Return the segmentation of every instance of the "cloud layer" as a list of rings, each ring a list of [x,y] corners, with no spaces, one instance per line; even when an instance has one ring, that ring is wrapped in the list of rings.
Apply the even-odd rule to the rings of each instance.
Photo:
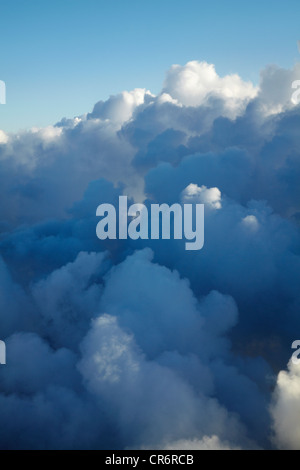
[[[300,77],[299,64],[292,71],[269,66],[262,72],[259,87],[245,82],[237,75],[219,77],[213,65],[194,61],[183,66],[175,65],[168,71],[161,93],[158,97],[143,89],[124,92],[96,104],[92,112],[73,119],[63,119],[56,125],[8,135],[0,131],[0,337],[7,345],[7,366],[0,368],[0,449],[98,449],[142,448],[195,449],[300,448],[299,427],[295,419],[299,405],[299,371],[294,364],[284,371],[292,353],[291,346],[300,330],[300,238],[299,234],[300,206],[299,106],[291,101],[293,81]],[[96,209],[100,203],[116,204],[123,193],[139,203],[205,203],[205,246],[201,252],[186,252],[183,241],[99,241],[96,236]]]

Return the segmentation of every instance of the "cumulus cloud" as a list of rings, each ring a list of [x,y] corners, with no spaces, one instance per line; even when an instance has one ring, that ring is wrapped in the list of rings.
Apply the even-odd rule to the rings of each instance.
[[[293,364],[284,372],[295,333],[299,328],[300,233],[299,146],[300,107],[291,100],[293,80],[300,78],[298,64],[290,71],[271,66],[263,70],[258,88],[235,75],[219,77],[214,66],[203,62],[190,62],[184,66],[174,65],[167,73],[162,91],[156,96],[144,89],[126,91],[96,104],[92,112],[72,119],[63,119],[55,125],[7,135],[0,130],[0,339],[7,343],[7,366],[0,368],[0,449],[25,448],[115,449],[128,448],[199,449],[300,448],[299,426],[296,421],[299,391],[299,372]],[[117,205],[121,194],[127,194],[132,202],[205,204],[205,244],[202,251],[189,253],[184,249],[184,240],[108,240],[101,242],[96,237],[96,209],[101,202]]]
[[[293,93],[291,93],[293,81],[299,80],[300,72],[300,65],[298,62],[292,70],[285,70],[275,65],[271,65],[262,71],[259,95],[259,100],[263,111],[267,114],[278,114],[285,110],[292,108],[298,104],[292,98]]]
[[[199,187],[195,184],[190,184],[182,193],[182,199],[184,203],[195,203],[204,204],[210,208],[218,210],[222,208],[221,201],[221,191],[217,188],[208,188],[205,186]]]
[[[8,137],[4,131],[0,130],[0,144],[7,144],[8,140]]]
[[[214,432],[242,439],[242,430],[233,415],[231,418],[226,411],[213,399],[208,399],[196,393],[190,385],[170,369],[155,362],[147,360],[134,342],[133,336],[121,330],[115,317],[104,315],[95,322],[93,328],[83,343],[83,358],[79,366],[89,389],[106,407],[115,423],[122,443],[130,447],[138,447],[146,443],[159,443],[166,439],[175,439],[208,429]]]
[[[300,404],[299,400],[300,392],[300,370],[299,366],[290,362],[287,371],[281,371],[278,376],[276,387],[273,397],[272,414],[274,421],[274,440],[276,444],[280,449],[293,450],[299,450],[300,434],[300,426],[299,422]]]
[[[62,345],[72,348],[76,348],[81,339],[87,331],[91,320],[97,311],[101,297],[102,287],[96,282],[101,280],[101,274],[104,255],[100,253],[85,253],[81,252],[73,263],[69,263],[58,270],[51,273],[49,277],[38,282],[34,285],[32,290],[35,303],[37,307],[41,312],[44,325],[45,334],[52,339],[52,343],[57,346]]]
[[[167,74],[164,86],[164,91],[184,105],[195,107],[207,104],[211,98],[219,98],[225,101],[225,108],[228,115],[234,116],[252,99],[257,95],[257,89],[249,82],[245,84],[237,74],[223,77],[219,77],[213,65],[206,62],[190,61],[185,66],[173,65]]]
[[[125,91],[120,94],[115,96],[111,96],[105,103],[101,101],[96,104],[92,113],[88,114],[88,119],[97,119],[111,121],[115,123],[120,125],[125,122],[129,120],[132,116],[134,112],[137,107],[142,105],[148,99],[155,96],[150,93],[151,92],[144,89],[136,89],[130,92]]]

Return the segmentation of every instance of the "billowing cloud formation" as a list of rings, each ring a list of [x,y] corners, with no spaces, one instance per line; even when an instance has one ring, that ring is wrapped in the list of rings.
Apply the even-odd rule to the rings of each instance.
[[[300,240],[299,231],[300,209],[299,106],[292,102],[292,82],[300,77],[299,65],[291,71],[269,66],[262,73],[259,87],[246,83],[237,75],[219,77],[214,67],[206,63],[191,62],[183,66],[173,66],[167,74],[162,92],[157,97],[143,89],[122,93],[96,105],[91,113],[71,119],[64,119],[56,125],[15,134],[0,134],[0,337],[7,344],[7,365],[0,368],[0,448],[118,449],[123,448],[199,449],[300,448],[299,426],[295,419],[299,402],[299,370],[291,364],[287,373],[283,371],[291,355],[290,347],[300,329]],[[205,247],[199,252],[187,252],[181,240],[134,241],[130,240],[100,242],[96,236],[96,207],[102,203],[117,204],[121,194],[148,205],[154,203],[205,204]]]
[[[274,420],[275,442],[280,449],[299,450],[300,434],[300,425],[299,421],[300,407],[300,403],[299,399],[300,393],[300,370],[299,365],[295,365],[290,361],[288,371],[281,371],[278,376],[276,388],[274,394],[274,402],[272,408],[272,412]]]
[[[88,119],[99,119],[104,120],[111,121],[120,125],[128,120],[132,117],[133,113],[137,107],[145,103],[146,100],[154,96],[150,92],[143,89],[136,89],[131,92],[126,91],[116,96],[112,96],[105,102],[99,102],[96,104],[92,113],[88,115]]]
[[[232,75],[220,78],[216,72],[214,65],[203,62],[191,61],[184,66],[174,65],[167,74],[164,86],[164,91],[183,105],[196,107],[208,103],[211,97],[223,99],[225,102],[225,108],[228,113],[235,115],[243,105],[255,97],[257,91],[252,84],[243,82],[238,75]]]

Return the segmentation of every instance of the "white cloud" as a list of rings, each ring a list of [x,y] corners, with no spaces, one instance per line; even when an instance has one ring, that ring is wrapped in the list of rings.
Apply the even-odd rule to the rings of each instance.
[[[298,103],[292,103],[292,96],[295,90],[292,87],[293,82],[300,79],[300,63],[296,63],[292,70],[287,70],[274,65],[267,66],[261,73],[261,75],[258,98],[262,112],[268,115],[278,114],[285,110],[295,107]]]
[[[248,230],[252,232],[256,232],[257,231],[259,227],[259,223],[257,219],[254,215],[249,215],[245,217],[244,217],[242,221],[243,226],[247,228]]]
[[[218,76],[214,65],[204,62],[190,61],[185,66],[173,65],[167,74],[163,89],[172,96],[172,98],[177,99],[182,105],[194,107],[204,105],[208,105],[210,97],[219,98],[225,101],[225,106],[229,116],[234,117],[242,110],[249,100],[254,98],[257,93],[257,89],[249,82],[243,82],[241,78],[237,75],[230,75],[223,77]]]
[[[300,366],[290,362],[288,366],[288,371],[281,371],[278,376],[276,388],[273,397],[272,414],[274,423],[273,425],[275,434],[274,441],[278,448],[286,450],[300,450],[300,395]]]
[[[208,188],[205,186],[200,187],[195,184],[191,184],[186,187],[181,196],[183,203],[201,203],[207,206],[212,209],[218,210],[222,208],[221,198],[222,199],[220,190],[217,188]]]
[[[95,106],[93,112],[88,116],[90,117],[103,120],[109,120],[119,125],[120,125],[127,121],[132,117],[133,113],[137,107],[145,103],[145,98],[150,98],[155,96],[145,89],[140,89],[138,88],[134,90],[129,92],[125,91],[117,95],[111,97],[105,102],[98,102]]]
[[[3,144],[7,144],[8,140],[8,137],[4,131],[0,130],[0,145]]]

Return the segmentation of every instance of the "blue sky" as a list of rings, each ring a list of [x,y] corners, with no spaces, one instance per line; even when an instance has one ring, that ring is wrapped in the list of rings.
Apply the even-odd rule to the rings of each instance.
[[[89,111],[97,101],[125,89],[144,87],[155,93],[160,90],[166,70],[174,63],[183,64],[190,60],[205,60],[215,64],[219,74],[237,72],[244,78],[258,82],[259,70],[271,62],[289,68],[299,59],[296,43],[299,37],[300,0],[292,0],[288,2],[263,0],[250,2],[215,0],[155,0],[149,1],[123,0],[26,0],[0,0],[1,29],[0,34],[1,48],[0,79],[5,81],[7,86],[7,106],[0,106],[0,129],[12,131],[33,126],[42,126],[53,123],[64,116],[71,117]]]

